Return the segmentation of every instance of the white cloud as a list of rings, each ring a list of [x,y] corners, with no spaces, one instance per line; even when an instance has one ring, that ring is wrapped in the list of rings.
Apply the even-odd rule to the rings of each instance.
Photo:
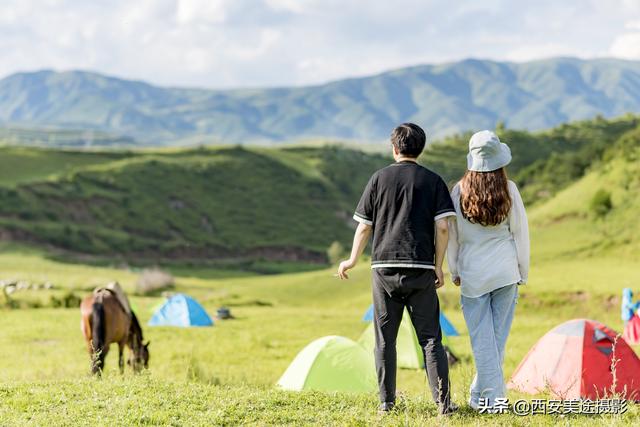
[[[635,21],[630,21],[626,22],[624,28],[627,30],[640,30],[640,20],[633,20]]]
[[[283,10],[295,13],[300,14],[304,13],[306,5],[307,7],[309,3],[302,0],[266,0],[266,4],[270,7],[276,10]]]
[[[525,45],[515,47],[505,52],[505,59],[511,60],[517,62],[529,61],[541,58],[559,56],[576,56],[576,52],[575,49],[562,43],[550,42],[545,43]]]
[[[640,2],[637,1],[639,0],[622,0],[622,8],[623,8],[625,12],[632,13],[640,13]]]
[[[244,46],[239,46],[229,53],[234,57],[245,61],[259,58],[265,55],[269,50],[273,46],[278,42],[281,37],[281,33],[274,29],[268,28],[260,31],[256,40],[255,44]]]
[[[619,36],[613,41],[610,50],[611,55],[617,57],[634,60],[640,60],[640,32],[629,32],[631,33],[626,33]]]
[[[441,62],[470,57],[516,60],[520,61],[556,55],[588,57],[611,55],[639,59],[640,0],[623,0],[570,2],[514,0],[462,0],[455,2],[448,0],[281,0],[114,0],[104,1],[58,0],[9,0],[4,2],[0,20],[0,76],[17,71],[45,68],[66,69],[83,68],[130,78],[144,79],[158,84],[221,87],[303,84],[316,83],[342,77],[371,74],[398,67],[427,62]]]
[[[215,24],[225,22],[227,16],[227,12],[230,5],[230,1],[220,0],[178,0],[176,18],[177,22],[183,25],[201,22],[209,24]]]

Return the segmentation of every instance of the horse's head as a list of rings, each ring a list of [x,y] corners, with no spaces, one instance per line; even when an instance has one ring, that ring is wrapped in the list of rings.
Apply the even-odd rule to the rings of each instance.
[[[141,360],[145,369],[148,369],[149,357],[150,359],[149,347],[150,341],[147,341],[147,343],[142,345],[141,350]]]
[[[148,349],[150,342],[144,343],[142,329],[134,312],[132,310],[131,315],[131,322],[129,336],[129,345],[132,350],[132,353],[129,358],[128,363],[134,370],[135,372],[139,372],[144,368],[148,368],[149,356],[149,349]]]
[[[143,368],[146,369],[148,368],[149,359],[150,357],[149,348],[150,340],[145,344],[140,341],[139,345],[135,346],[132,353],[129,358],[127,363],[133,368],[135,372],[140,372]]]

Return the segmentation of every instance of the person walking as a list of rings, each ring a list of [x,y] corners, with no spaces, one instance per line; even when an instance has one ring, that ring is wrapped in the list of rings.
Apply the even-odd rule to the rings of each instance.
[[[449,414],[457,408],[450,402],[448,360],[441,342],[442,336],[439,321],[439,302],[436,289],[444,285],[443,265],[448,239],[448,216],[456,216],[448,188],[440,176],[417,163],[417,158],[424,149],[426,138],[424,131],[416,124],[406,123],[394,129],[391,135],[394,163],[374,173],[366,186],[353,217],[359,224],[356,229],[350,258],[340,263],[337,275],[342,279],[348,279],[348,271],[355,266],[373,233],[372,257],[375,345],[374,353],[380,393],[380,411],[385,412],[394,409],[396,397],[396,337],[406,306],[424,354],[425,366],[433,398],[441,414]]]
[[[530,245],[527,218],[523,202],[515,183],[507,178],[505,167],[512,161],[509,147],[500,141],[495,133],[486,130],[474,134],[470,139],[466,173],[452,190],[451,194],[457,217],[450,219],[450,237],[448,249],[448,263],[454,285],[460,286],[462,310],[469,332],[476,369],[476,373],[470,388],[470,406],[475,409],[484,406],[491,409],[498,398],[506,397],[503,367],[506,343],[514,316],[519,286],[528,281]]]

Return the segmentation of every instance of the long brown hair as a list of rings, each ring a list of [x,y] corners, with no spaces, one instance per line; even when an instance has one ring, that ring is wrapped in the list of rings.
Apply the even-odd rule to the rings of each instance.
[[[485,226],[494,226],[503,222],[509,214],[512,203],[508,188],[508,179],[505,169],[503,168],[489,172],[485,172],[467,171],[460,182],[460,201],[462,214],[468,221]]]

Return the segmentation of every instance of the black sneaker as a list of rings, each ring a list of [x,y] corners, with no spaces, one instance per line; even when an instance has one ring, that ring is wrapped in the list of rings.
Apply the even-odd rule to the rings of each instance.
[[[395,402],[384,402],[380,404],[378,412],[380,414],[384,414],[392,411],[395,407]]]

